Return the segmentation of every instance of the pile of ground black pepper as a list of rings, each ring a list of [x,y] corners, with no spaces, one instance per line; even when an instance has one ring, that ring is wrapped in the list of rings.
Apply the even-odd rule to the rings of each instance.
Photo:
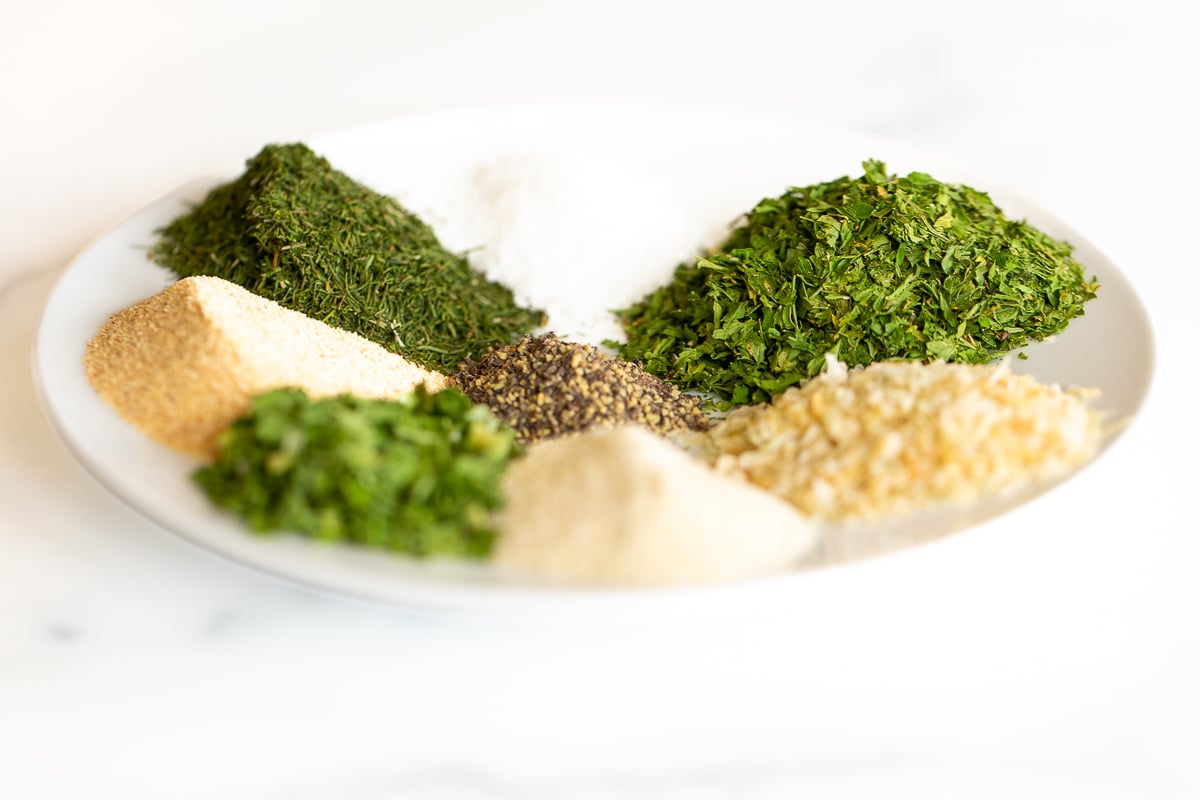
[[[710,423],[699,398],[681,393],[677,388],[645,372],[639,364],[609,355],[592,346],[563,341],[553,334],[524,338],[518,344],[494,348],[480,357],[463,362],[451,381],[475,402],[489,406],[495,415],[513,427],[520,442],[527,443],[582,431],[594,427],[610,427],[628,423],[639,424],[659,434],[708,429]]]

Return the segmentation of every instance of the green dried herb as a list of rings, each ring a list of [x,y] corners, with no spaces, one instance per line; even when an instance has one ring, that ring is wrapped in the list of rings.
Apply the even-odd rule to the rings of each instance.
[[[180,276],[216,275],[309,316],[360,335],[429,368],[448,373],[464,358],[507,343],[543,323],[543,313],[517,306],[510,290],[472,270],[464,258],[444,249],[429,226],[390,197],[375,192],[338,171],[303,144],[268,145],[249,161],[241,178],[213,189],[202,203],[158,232],[161,238],[150,250],[151,258]]]
[[[473,404],[459,391],[451,388],[432,395],[420,386],[412,395],[393,401],[343,396],[313,400],[295,389],[278,389],[256,397],[249,412],[222,433],[217,460],[192,476],[213,502],[242,517],[255,532],[289,530],[322,540],[351,542],[418,556],[487,556],[495,539],[489,515],[503,503],[498,481],[515,448],[512,431],[497,421],[486,407]]]
[[[883,162],[866,161],[863,176],[798,188],[760,202],[715,253],[678,268],[672,281],[619,314],[628,336],[620,354],[643,362],[647,370],[690,390],[715,393],[734,404],[762,401],[821,372],[826,352],[853,366],[893,358],[981,363],[1062,331],[1096,293],[1097,283],[1086,280],[1069,244],[1053,239],[1025,222],[1008,220],[986,194],[966,186],[944,184],[919,171],[903,177],[888,175]]]

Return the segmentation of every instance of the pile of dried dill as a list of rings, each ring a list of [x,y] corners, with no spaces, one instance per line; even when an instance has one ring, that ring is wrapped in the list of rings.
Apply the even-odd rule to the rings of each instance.
[[[525,338],[517,344],[494,349],[479,358],[466,361],[451,379],[471,400],[489,406],[495,415],[515,429],[518,441],[527,443],[596,428],[630,423],[639,424],[660,434],[707,429],[710,424],[698,398],[684,393],[644,371],[640,365],[611,356],[589,345],[561,341],[554,333]]]
[[[150,251],[151,258],[180,276],[216,275],[313,318],[360,335],[431,369],[448,372],[465,358],[512,340],[542,323],[543,313],[517,306],[510,290],[472,270],[465,259],[444,249],[429,226],[394,200],[352,180],[302,144],[268,145],[247,162],[246,172],[236,180],[213,189],[204,201],[160,231],[161,239]]]

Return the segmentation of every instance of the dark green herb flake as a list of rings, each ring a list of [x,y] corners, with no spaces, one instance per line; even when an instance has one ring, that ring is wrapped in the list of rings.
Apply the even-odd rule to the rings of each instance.
[[[689,390],[713,392],[735,404],[762,401],[821,372],[827,352],[854,367],[892,358],[982,363],[1062,331],[1096,293],[1097,283],[1086,280],[1069,244],[1050,237],[1024,222],[1008,220],[986,194],[965,186],[944,184],[919,171],[903,177],[889,175],[883,162],[866,161],[863,175],[792,190],[759,203],[716,252],[678,268],[672,281],[619,314],[628,336],[620,354],[643,362],[647,370]]]
[[[243,518],[256,532],[291,530],[320,540],[345,541],[417,556],[487,556],[494,540],[489,515],[503,503],[498,481],[515,448],[512,431],[497,421],[486,407],[473,404],[455,388],[431,394],[419,386],[413,395],[393,401],[344,396],[313,400],[296,389],[280,389],[257,396],[249,413],[235,421],[222,435],[218,459],[193,475],[212,501]]]
[[[360,335],[429,368],[448,373],[464,358],[510,342],[542,323],[543,313],[517,306],[510,290],[472,270],[464,258],[444,249],[429,226],[392,199],[353,181],[303,144],[269,145],[249,161],[240,179],[213,189],[201,204],[160,231],[161,239],[150,251],[151,258],[181,276],[216,275],[309,316]]]

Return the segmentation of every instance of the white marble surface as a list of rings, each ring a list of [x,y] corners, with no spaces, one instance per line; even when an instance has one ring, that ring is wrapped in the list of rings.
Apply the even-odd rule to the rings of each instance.
[[[52,2],[0,6],[0,573],[0,798],[433,798],[752,797],[1191,798],[1200,795],[1200,650],[1195,399],[1195,188],[1200,182],[1196,20],[1183,2],[1004,3],[546,2]],[[57,272],[107,225],[188,179],[245,158],[265,142],[398,114],[485,104],[583,102],[762,110],[837,121],[949,154],[1003,179],[1084,232],[1127,272],[1151,312],[1159,345],[1155,385],[1140,420],[1104,458],[1043,502],[945,543],[863,565],[873,592],[850,596],[835,579],[815,578],[802,607],[783,607],[771,594],[671,617],[522,619],[421,613],[312,594],[218,560],[147,524],[103,493],[57,443],[35,399],[29,361],[32,330]]]

